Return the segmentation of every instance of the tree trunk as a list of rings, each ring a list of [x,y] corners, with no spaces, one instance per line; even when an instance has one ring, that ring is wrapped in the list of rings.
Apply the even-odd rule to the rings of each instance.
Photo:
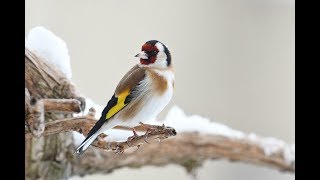
[[[25,146],[25,175],[26,179],[65,179],[69,177],[71,173],[71,162],[73,158],[74,147],[72,134],[70,131],[58,134],[38,138],[36,137],[26,139]],[[25,51],[25,86],[31,97],[38,99],[45,98],[55,98],[59,99],[66,98],[70,98],[79,99],[84,106],[84,101],[75,90],[74,86],[70,82],[61,71],[51,66],[38,56],[27,49]],[[73,116],[69,113],[55,113],[47,112],[45,115],[45,122],[49,122],[57,119],[61,119]],[[26,118],[30,115],[26,110]]]

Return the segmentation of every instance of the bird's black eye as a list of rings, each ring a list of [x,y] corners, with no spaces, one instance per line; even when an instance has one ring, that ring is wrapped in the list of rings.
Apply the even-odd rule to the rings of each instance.
[[[149,55],[150,53],[150,56],[153,56],[157,54],[157,51],[150,51]]]

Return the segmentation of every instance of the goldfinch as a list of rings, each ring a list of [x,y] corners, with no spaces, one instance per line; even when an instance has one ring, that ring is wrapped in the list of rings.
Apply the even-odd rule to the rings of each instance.
[[[119,125],[122,126],[132,127],[139,125],[140,122],[143,122],[155,117],[162,111],[172,98],[174,85],[174,74],[171,59],[171,55],[166,45],[156,40],[149,40],[142,47],[142,51],[138,54],[134,56],[140,58],[140,62],[128,71],[121,80],[116,88],[114,93],[101,114],[100,118],[92,128],[85,139],[76,150],[75,152],[80,155],[87,150],[90,145],[98,136],[100,134],[109,129]],[[135,134],[134,128],[133,133]]]

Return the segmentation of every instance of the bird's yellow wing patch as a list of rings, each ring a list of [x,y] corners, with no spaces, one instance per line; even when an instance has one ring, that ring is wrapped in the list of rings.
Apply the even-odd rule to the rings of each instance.
[[[106,119],[109,119],[110,118],[118,112],[123,108],[126,106],[125,101],[125,100],[130,93],[129,89],[126,90],[119,94],[117,98],[117,102],[116,105],[115,105],[110,109],[106,115]]]

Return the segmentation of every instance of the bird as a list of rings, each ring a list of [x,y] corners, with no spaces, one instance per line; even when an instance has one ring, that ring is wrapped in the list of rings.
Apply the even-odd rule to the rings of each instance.
[[[174,82],[174,73],[172,63],[171,54],[167,46],[158,40],[149,40],[142,45],[141,52],[134,56],[139,58],[139,62],[130,69],[122,78],[115,89],[114,93],[103,110],[99,119],[91,129],[83,142],[77,147],[75,152],[79,155],[83,154],[97,137],[103,132],[116,126],[124,126],[132,128],[134,135],[137,135],[133,127],[138,125],[148,120],[155,118],[168,104],[173,96]]]

